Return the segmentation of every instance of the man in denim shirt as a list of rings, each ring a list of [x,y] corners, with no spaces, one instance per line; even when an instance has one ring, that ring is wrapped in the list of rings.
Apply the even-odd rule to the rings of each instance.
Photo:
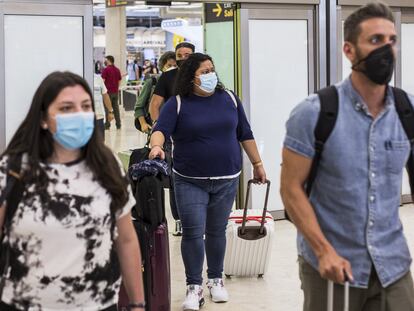
[[[388,85],[393,71],[397,38],[392,11],[382,3],[371,3],[357,10],[345,21],[345,42],[343,51],[352,64],[352,74],[348,79],[336,85],[339,97],[338,117],[334,128],[326,143],[311,194],[307,197],[304,189],[314,154],[314,129],[320,112],[320,103],[317,95],[312,95],[294,109],[287,123],[287,134],[284,142],[281,193],[286,209],[298,229],[298,245],[300,276],[304,293],[304,311],[324,311],[327,307],[327,279],[342,284],[346,277],[351,281],[350,311],[414,311],[414,290],[410,270],[411,258],[399,217],[399,209],[403,169],[410,153],[410,145],[395,108],[392,90]],[[343,292],[340,285],[335,285],[334,310],[343,310]]]

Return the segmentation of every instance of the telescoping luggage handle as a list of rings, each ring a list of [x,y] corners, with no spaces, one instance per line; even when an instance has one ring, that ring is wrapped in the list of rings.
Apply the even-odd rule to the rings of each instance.
[[[247,190],[245,204],[244,209],[243,220],[241,230],[241,235],[244,235],[246,231],[247,214],[249,198],[250,198],[251,189],[251,185],[256,180],[252,179],[248,181],[248,185]],[[264,205],[260,229],[260,234],[264,234],[264,227],[266,220],[267,209],[269,193],[270,189],[271,182],[268,180],[266,180],[267,187],[266,192]]]
[[[328,281],[328,287],[327,306],[327,311],[334,311],[333,307],[334,305],[334,284],[332,281]],[[347,280],[344,284],[344,306],[343,311],[349,311],[349,283]]]

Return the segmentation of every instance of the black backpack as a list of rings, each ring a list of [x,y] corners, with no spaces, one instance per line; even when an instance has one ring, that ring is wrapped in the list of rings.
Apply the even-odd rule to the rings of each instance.
[[[335,86],[330,86],[320,90],[317,93],[320,99],[320,105],[321,107],[317,124],[314,130],[315,144],[315,153],[306,185],[306,192],[309,197],[312,187],[312,186],[317,174],[317,170],[321,159],[325,143],[329,137],[335,125],[338,113],[338,93]],[[414,109],[405,91],[398,88],[392,88],[394,93],[396,109],[403,127],[410,142],[411,146],[411,153],[406,167],[408,172],[409,180],[411,191],[411,195],[414,201],[414,159],[413,155],[414,141]]]
[[[155,228],[165,221],[165,214],[164,183],[163,178],[160,173],[157,175],[143,176],[138,180],[137,185],[135,192],[136,205],[135,208],[136,217],[140,220]]]
[[[313,183],[315,180],[319,164],[321,160],[324,146],[326,142],[331,134],[336,122],[338,115],[338,109],[339,101],[338,92],[335,86],[330,86],[317,91],[321,105],[321,109],[319,113],[319,117],[314,130],[315,142],[315,156],[314,156],[305,189],[308,196],[309,196],[312,190]],[[411,152],[407,164],[408,179],[410,180],[411,196],[414,201],[414,159],[413,155],[414,141],[414,109],[407,94],[401,89],[393,87],[392,89],[394,94],[395,102],[395,106],[402,125],[411,145]],[[290,221],[289,216],[285,210],[285,218]]]

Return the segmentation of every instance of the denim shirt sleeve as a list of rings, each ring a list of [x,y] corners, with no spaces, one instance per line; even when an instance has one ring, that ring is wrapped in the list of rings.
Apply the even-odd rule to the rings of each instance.
[[[308,158],[313,158],[315,153],[314,146],[314,130],[319,116],[320,106],[319,97],[314,93],[294,108],[286,124],[286,135],[284,141],[284,147],[292,151]]]

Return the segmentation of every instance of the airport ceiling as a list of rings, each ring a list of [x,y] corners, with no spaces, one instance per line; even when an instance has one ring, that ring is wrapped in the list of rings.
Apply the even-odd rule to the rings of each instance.
[[[172,2],[172,6],[149,6],[145,4],[145,1],[132,1],[128,0],[128,4],[126,7],[127,27],[135,27],[139,26],[144,27],[160,27],[162,20],[169,19],[173,19],[178,17],[185,18],[202,18],[202,13],[203,7],[202,3],[176,2]],[[94,6],[94,26],[104,26],[105,22],[105,0],[93,0]]]

